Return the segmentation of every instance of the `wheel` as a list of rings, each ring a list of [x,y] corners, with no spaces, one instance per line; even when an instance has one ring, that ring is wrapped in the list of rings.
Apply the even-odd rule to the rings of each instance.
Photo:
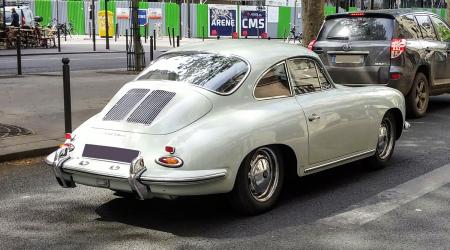
[[[253,215],[261,213],[270,209],[274,206],[280,194],[284,178],[284,171],[283,160],[278,150],[274,147],[262,147],[255,150],[245,158],[238,172],[233,190],[229,195],[230,201],[232,206],[237,212],[249,215]]]
[[[370,168],[375,169],[379,169],[385,167],[387,163],[390,159],[394,151],[395,144],[396,132],[395,119],[392,114],[388,113],[383,117],[379,129],[378,140],[375,154],[366,160]]]
[[[425,114],[428,106],[429,100],[429,88],[428,81],[426,77],[423,73],[417,73],[414,80],[411,90],[406,97],[406,104],[407,112],[408,116],[414,118],[423,117]]]

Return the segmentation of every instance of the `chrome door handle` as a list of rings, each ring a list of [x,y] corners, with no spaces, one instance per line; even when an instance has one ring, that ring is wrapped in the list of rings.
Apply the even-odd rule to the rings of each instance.
[[[310,121],[312,121],[320,119],[320,116],[316,114],[313,114],[309,116],[308,119]]]

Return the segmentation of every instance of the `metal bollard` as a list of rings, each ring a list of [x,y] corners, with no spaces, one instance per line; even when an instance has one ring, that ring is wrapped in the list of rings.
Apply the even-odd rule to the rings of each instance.
[[[217,35],[217,40],[220,40],[220,35]]]
[[[129,45],[128,42],[128,29],[126,29],[125,32],[126,46],[126,50],[128,54]]]
[[[115,42],[117,42],[117,39],[119,35],[119,27],[118,23],[116,23],[115,28]]]
[[[21,58],[21,41],[20,30],[19,28],[17,35],[16,41],[17,53],[17,73],[18,75],[22,75]]]
[[[202,40],[203,42],[205,37],[204,26],[202,26],[202,27]]]
[[[153,36],[150,36],[150,61],[153,61],[154,57],[153,52],[154,51],[153,40],[154,39]]]
[[[180,37],[181,36],[177,35],[177,47],[180,47]]]
[[[153,30],[154,43],[153,48],[154,46],[154,50],[156,50],[156,30]]]
[[[146,24],[144,27],[144,38],[145,36],[144,40],[146,44],[147,42],[148,31],[148,27]]]
[[[57,31],[58,43],[58,52],[61,52],[61,48],[60,43],[61,42],[60,35],[60,27],[58,23],[57,27]]]
[[[167,27],[167,28],[169,39],[170,46],[172,46],[172,42],[171,38],[170,27]]]
[[[175,32],[173,26],[172,29],[172,34],[173,44],[172,42],[174,48],[175,46]]]
[[[65,129],[65,133],[71,133],[72,131],[71,109],[71,104],[70,83],[70,73],[69,62],[70,62],[69,58],[62,58],[62,62],[63,64],[62,68],[63,72],[63,83],[64,105],[64,109]]]

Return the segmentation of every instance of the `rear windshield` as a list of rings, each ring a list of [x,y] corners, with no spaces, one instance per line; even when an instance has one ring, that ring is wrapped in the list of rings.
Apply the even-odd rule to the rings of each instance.
[[[324,24],[322,29],[318,37],[318,40],[349,40],[353,41],[382,40],[391,40],[392,38],[394,26],[394,20],[389,18],[367,17],[346,17],[342,18],[338,18],[327,20]]]
[[[232,92],[244,78],[249,69],[247,63],[243,60],[237,57],[220,55],[211,53],[197,52],[176,52],[167,54],[161,56],[144,71],[138,78],[138,80],[164,80],[189,83],[218,93],[225,94]]]

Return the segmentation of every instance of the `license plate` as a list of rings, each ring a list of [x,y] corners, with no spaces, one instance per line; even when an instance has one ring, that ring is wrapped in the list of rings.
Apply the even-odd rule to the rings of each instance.
[[[362,63],[364,57],[361,55],[335,55],[335,63]]]

